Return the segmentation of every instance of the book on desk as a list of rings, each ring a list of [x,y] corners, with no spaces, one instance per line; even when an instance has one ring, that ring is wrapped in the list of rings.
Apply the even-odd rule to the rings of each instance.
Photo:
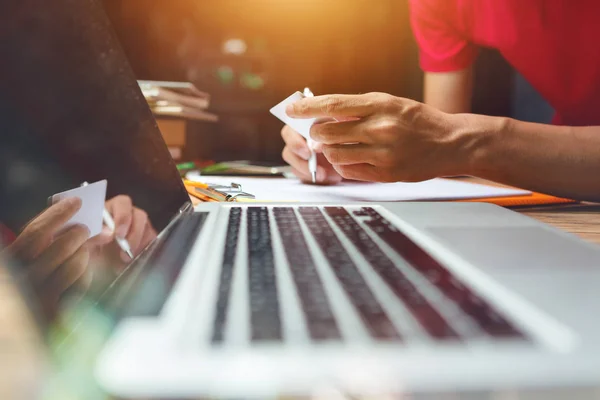
[[[208,123],[215,123],[219,120],[217,115],[208,111],[210,104],[210,95],[196,88],[191,82],[152,81],[141,80],[138,83],[147,102],[154,115],[160,131],[174,160],[181,160],[187,141],[187,130],[189,121],[198,121]]]

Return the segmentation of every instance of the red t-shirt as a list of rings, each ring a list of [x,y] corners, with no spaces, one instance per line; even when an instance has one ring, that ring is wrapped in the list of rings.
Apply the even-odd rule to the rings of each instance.
[[[430,72],[445,72],[463,69],[472,64],[480,46],[497,49],[513,67],[523,75],[556,110],[555,123],[570,125],[600,125],[600,49],[596,42],[600,37],[600,0],[411,0],[411,20],[415,36],[419,44],[421,68]]]
[[[11,230],[10,230],[1,223],[0,224],[0,250],[1,250],[3,246],[7,246],[11,244],[15,239],[15,236]]]

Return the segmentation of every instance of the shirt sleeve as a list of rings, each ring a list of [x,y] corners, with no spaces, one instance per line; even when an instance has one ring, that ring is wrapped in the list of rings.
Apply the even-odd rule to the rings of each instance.
[[[445,72],[462,70],[472,65],[478,55],[478,47],[467,39],[466,29],[461,29],[460,24],[462,20],[457,0],[410,0],[410,17],[414,35],[420,49],[420,64],[422,69],[427,72]]]
[[[10,230],[1,223],[0,224],[0,248],[1,250],[3,246],[7,246],[11,244],[15,239],[16,238],[12,231]]]

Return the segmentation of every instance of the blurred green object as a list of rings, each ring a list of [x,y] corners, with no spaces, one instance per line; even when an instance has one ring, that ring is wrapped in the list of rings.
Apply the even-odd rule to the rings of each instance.
[[[262,77],[256,74],[249,72],[244,72],[240,78],[240,82],[243,87],[253,90],[259,90],[263,88],[265,83]]]
[[[199,171],[201,175],[227,175],[250,176],[284,176],[286,173],[291,171],[290,167],[288,166],[277,165],[272,163],[266,163],[244,160],[232,161],[217,163],[200,169]]]
[[[218,78],[221,83],[225,85],[229,85],[233,83],[235,77],[235,73],[233,69],[229,66],[219,66],[216,72]]]
[[[229,170],[229,166],[228,163],[217,163],[200,169],[201,174],[209,173],[216,174],[214,173],[223,172]]]
[[[196,168],[196,164],[193,162],[187,162],[185,163],[177,164],[176,166],[179,171],[185,170],[194,169]]]

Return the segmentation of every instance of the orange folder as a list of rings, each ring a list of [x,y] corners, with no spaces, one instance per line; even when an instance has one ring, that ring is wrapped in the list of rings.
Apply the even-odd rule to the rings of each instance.
[[[458,200],[464,202],[485,202],[494,204],[505,207],[533,206],[538,205],[553,205],[574,203],[578,202],[575,200],[557,197],[540,193],[534,192],[530,195],[489,198],[462,200]]]

